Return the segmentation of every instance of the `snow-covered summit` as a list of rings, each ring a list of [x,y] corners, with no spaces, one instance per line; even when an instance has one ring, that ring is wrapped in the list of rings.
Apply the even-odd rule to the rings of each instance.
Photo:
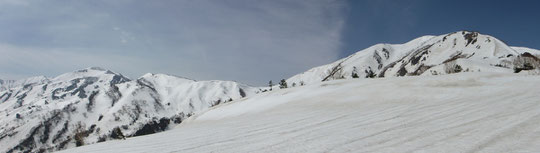
[[[452,33],[438,36],[423,36],[403,44],[378,44],[365,49],[333,63],[313,68],[303,73],[293,76],[286,81],[290,84],[303,82],[305,84],[337,79],[348,78],[361,78],[384,77],[406,76],[429,75],[436,75],[463,72],[476,72],[480,71],[495,72],[506,72],[511,73],[517,69],[531,69],[527,64],[531,64],[533,69],[538,69],[540,61],[522,55],[529,53],[534,56],[540,56],[540,51],[532,49],[520,47],[510,47],[498,39],[488,35],[484,35],[477,32],[460,31]]]
[[[57,81],[68,81],[72,79],[78,78],[95,77],[100,77],[104,78],[115,77],[118,79],[121,79],[120,82],[125,81],[129,81],[130,79],[118,73],[113,72],[113,71],[98,67],[89,67],[91,68],[87,68],[60,75],[50,80]]]

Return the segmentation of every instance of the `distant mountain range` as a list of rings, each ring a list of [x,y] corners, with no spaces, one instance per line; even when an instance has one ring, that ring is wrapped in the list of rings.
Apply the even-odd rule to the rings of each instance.
[[[102,68],[93,67],[68,73],[52,78],[40,76],[21,80],[0,80],[0,132],[0,152],[48,152],[115,139],[150,134],[166,130],[194,114],[208,109],[213,106],[253,95],[263,91],[264,87],[254,87],[231,81],[199,81],[163,74],[148,74],[133,80],[122,75]],[[467,72],[540,73],[539,50],[520,47],[510,47],[503,42],[491,36],[467,31],[460,31],[440,36],[424,36],[403,44],[377,44],[333,63],[314,68],[285,80],[291,86],[297,86],[319,82],[340,79],[435,75]]]
[[[177,124],[194,113],[205,110],[212,106],[255,94],[259,90],[240,83],[228,81],[198,81],[162,74],[147,74],[135,80],[130,79],[114,72],[100,68],[89,68],[64,74],[54,78],[38,77],[15,81],[3,81],[2,86],[7,89],[0,91],[0,138],[0,152],[40,152],[57,150],[114,139],[122,139],[126,137],[145,135],[165,130],[173,124]]]

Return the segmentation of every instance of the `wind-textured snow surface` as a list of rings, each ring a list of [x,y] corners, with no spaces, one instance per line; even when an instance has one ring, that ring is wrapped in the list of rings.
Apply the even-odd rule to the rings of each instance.
[[[540,152],[540,85],[540,77],[531,75],[506,73],[479,73],[460,73],[451,75],[338,80],[330,81],[258,94],[249,98],[217,106],[204,113],[193,116],[172,130],[156,134],[106,142],[65,150],[60,152],[91,152],[96,153],[115,152],[490,152]]]
[[[213,106],[255,94],[258,89],[230,81],[198,81],[162,74],[147,74],[135,80],[131,80],[117,73],[97,67],[93,67],[64,74],[54,78],[36,77],[18,81],[11,81],[4,85],[8,88],[0,91],[0,152],[47,152],[96,143],[114,139],[151,134],[167,130],[170,126],[181,123],[184,119],[199,111],[203,111]]]

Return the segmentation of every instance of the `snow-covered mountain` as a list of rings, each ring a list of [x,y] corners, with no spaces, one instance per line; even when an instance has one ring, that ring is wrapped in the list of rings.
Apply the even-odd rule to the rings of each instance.
[[[0,91],[0,130],[0,152],[47,152],[109,140],[149,134],[165,130],[173,124],[178,124],[194,113],[205,110],[212,106],[255,94],[259,89],[229,81],[198,81],[162,74],[147,74],[135,80],[131,80],[120,74],[100,68],[89,68],[69,73],[63,74],[54,78],[38,77],[5,83],[2,84],[6,89]]]
[[[0,152],[47,152],[110,140],[155,133],[165,130],[193,115],[207,110],[215,105],[235,100],[258,93],[261,89],[229,81],[199,81],[162,74],[146,74],[138,79],[132,80],[120,74],[100,68],[89,68],[51,78],[37,77],[14,81],[0,81],[0,148]],[[351,78],[363,78],[436,75],[464,72],[480,72],[513,73],[517,72],[540,73],[540,51],[522,47],[510,47],[503,42],[491,36],[480,34],[476,32],[462,31],[439,36],[424,36],[402,44],[377,44],[333,63],[314,68],[285,80],[290,86],[310,84],[317,84],[323,81]],[[278,94],[271,92],[274,97],[266,98],[276,102],[260,105],[253,101],[259,100],[260,96],[251,97],[246,100],[254,103],[235,109],[244,109],[257,112],[268,106],[276,106],[289,101],[285,98],[287,93]],[[317,96],[316,89],[307,88],[301,92],[313,99],[325,99]],[[335,90],[341,90],[341,83],[323,85],[336,86]],[[310,108],[301,108],[291,105],[297,109],[306,110],[316,106],[306,105]],[[203,127],[208,131],[213,127]],[[245,132],[239,129],[235,132]]]
[[[287,84],[307,84],[324,81],[331,80],[356,77],[361,78],[384,77],[429,75],[436,75],[463,72],[506,72],[511,73],[515,71],[535,69],[537,72],[540,67],[540,51],[533,49],[518,47],[510,47],[498,39],[491,36],[467,31],[460,31],[444,35],[436,36],[424,36],[410,41],[404,44],[377,44],[333,63],[317,67],[287,79]]]

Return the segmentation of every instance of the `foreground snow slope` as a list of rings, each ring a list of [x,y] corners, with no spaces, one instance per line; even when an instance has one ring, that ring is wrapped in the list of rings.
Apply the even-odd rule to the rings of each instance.
[[[156,134],[113,141],[75,148],[62,152],[227,152],[404,152],[416,151],[433,152],[540,152],[540,91],[540,77],[520,74],[484,73],[461,73],[449,75],[367,79],[336,80],[259,94],[249,98],[218,106],[204,113],[192,117],[172,130]]]

